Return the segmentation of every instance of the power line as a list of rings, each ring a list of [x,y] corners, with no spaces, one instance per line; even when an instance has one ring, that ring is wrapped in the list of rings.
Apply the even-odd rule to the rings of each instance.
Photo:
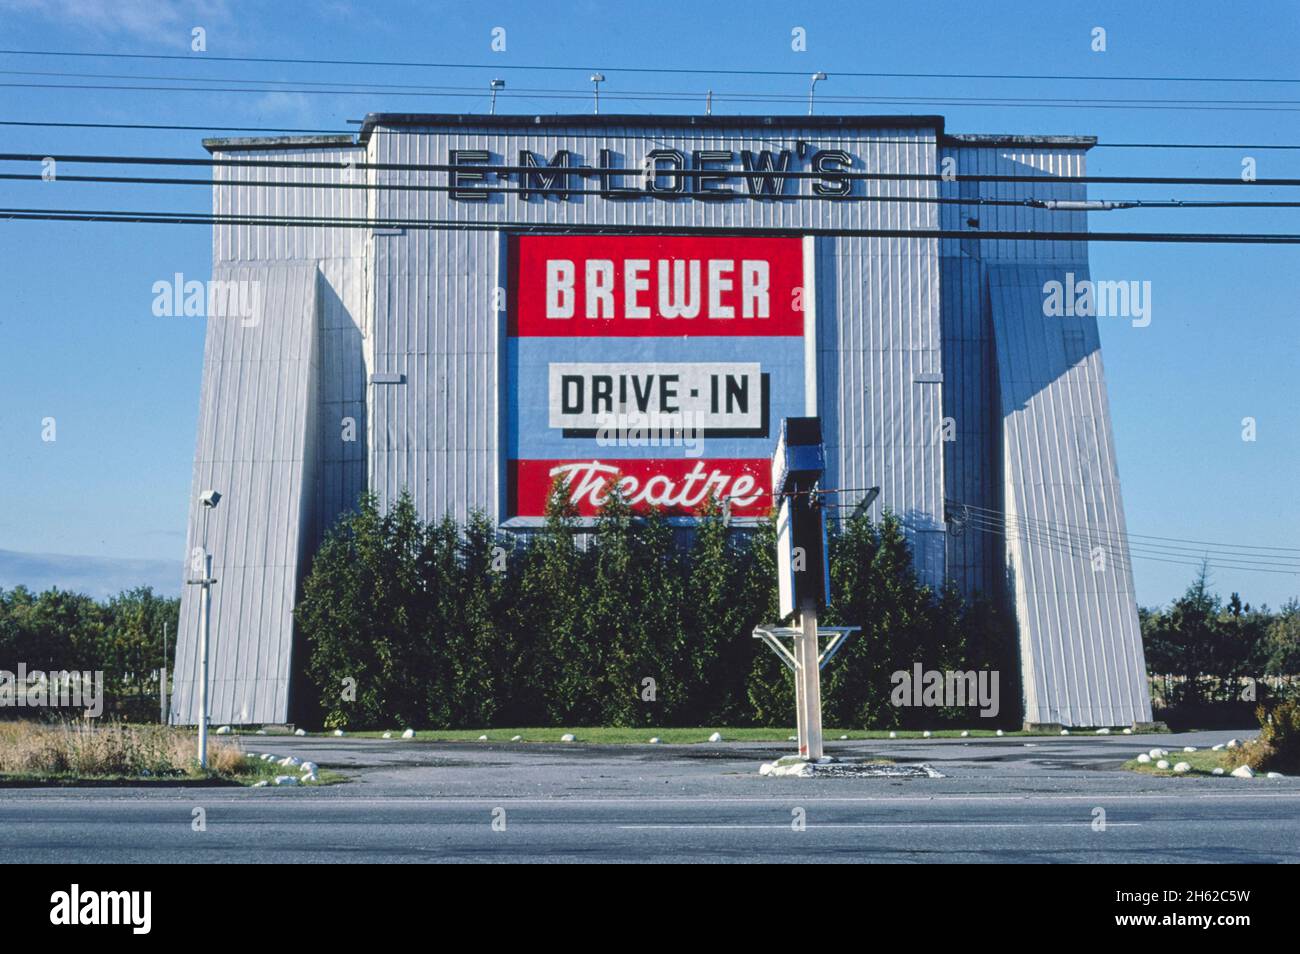
[[[1064,98],[928,97],[857,97],[826,94],[818,100],[842,104],[918,106],[977,106],[992,108],[1099,109],[1253,112],[1300,112],[1300,101],[1280,100],[1132,100]],[[360,96],[432,97],[480,98],[488,95],[484,90],[471,88],[431,88],[427,91],[415,91],[399,88],[346,88],[336,83],[330,88],[311,88],[275,86],[213,86],[82,84],[0,82],[2,88],[25,89],[88,90],[112,92],[289,93],[301,95]],[[607,99],[624,101],[643,100],[674,102],[698,102],[703,94],[642,91],[602,91]],[[802,102],[804,95],[773,93],[767,94],[713,92],[713,100],[737,103]],[[590,100],[590,90],[516,90],[524,99]]]
[[[1011,528],[1001,525],[976,521],[968,525],[977,532],[1000,536],[1017,536],[1052,551],[1075,557],[1091,558],[1091,548],[1047,535],[1034,533],[1021,528]],[[1159,556],[1141,551],[1134,551],[1130,548],[1129,558],[1176,565],[1197,567],[1206,562],[1224,569],[1295,576],[1300,574],[1300,568],[1284,569],[1229,561],[1219,558],[1190,561],[1169,558],[1167,554]],[[1117,555],[1117,562],[1124,568],[1129,567],[1121,553]]]
[[[1300,575],[1300,564],[1286,561],[1291,558],[1256,559],[1251,555],[1216,553],[1208,550],[1190,553],[1114,538],[1101,531],[1084,536],[1047,525],[1028,526],[1014,519],[1008,521],[972,515],[963,527],[1015,537],[1075,556],[1091,558],[1095,547],[1100,545],[1109,553],[1114,553],[1122,566],[1127,557],[1196,566],[1205,560],[1227,568]]]
[[[55,181],[98,184],[254,188],[295,188],[299,189],[390,192],[447,193],[458,191],[463,187],[447,185],[400,183],[324,183],[296,180],[222,180],[168,177],[104,176],[59,174]],[[881,195],[858,195],[828,196],[799,194],[785,197],[801,201],[898,203],[1033,208],[1041,200],[980,197]],[[1096,199],[1119,207],[1173,209],[1218,208],[1300,208],[1300,201],[1176,200]],[[524,187],[490,187],[477,189],[475,194],[492,195],[529,195],[537,190]],[[600,189],[555,187],[547,193],[564,197],[605,195]],[[0,173],[0,180],[42,182],[49,181],[40,173]],[[675,198],[718,199],[718,190],[673,192]],[[728,197],[734,200],[766,201],[772,197],[757,193],[731,192]],[[1069,209],[1051,209],[1047,211],[1078,211]]]
[[[0,75],[52,77],[70,79],[112,79],[136,81],[136,86],[93,84],[64,85],[36,83],[8,84],[24,88],[100,88],[108,90],[160,90],[236,92],[256,84],[288,88],[280,91],[293,93],[370,94],[389,92],[405,95],[486,96],[487,92],[480,87],[452,86],[422,86],[413,84],[325,82],[255,78],[22,70],[0,70]],[[818,100],[824,103],[959,104],[1072,107],[1081,106],[1132,106],[1139,109],[1172,106],[1272,108],[1300,106],[1299,100],[1151,98],[1128,98],[945,96],[941,98],[927,97],[872,96],[825,93]],[[804,93],[714,90],[708,91],[716,101],[771,102],[803,102]],[[698,102],[703,91],[613,90],[606,92],[607,98]],[[523,88],[506,89],[500,95],[585,100],[592,95],[588,89]],[[153,82],[210,84],[200,87],[138,85],[146,81]],[[218,83],[237,83],[236,89],[209,86]],[[269,92],[262,88],[243,90],[250,92]]]
[[[1285,547],[1265,545],[1238,544],[1136,533],[1125,533],[1127,537],[1183,544],[1191,544],[1203,547],[1211,547],[1289,552],[1300,555],[1300,547]],[[1002,518],[1008,516],[1005,512],[972,504],[952,501],[955,506],[967,511],[986,514],[995,518]],[[1061,522],[1051,522],[1057,526],[1093,532],[1094,528]],[[1011,515],[1018,519],[1036,522],[1047,522],[1025,517]]]
[[[132,224],[182,224],[383,229],[400,228],[463,231],[514,231],[524,233],[642,235],[648,232],[666,235],[734,235],[736,226],[615,225],[602,223],[548,223],[509,221],[475,221],[460,219],[361,219],[341,217],[302,217],[269,215],[110,210],[0,208],[0,218],[16,221],[59,221],[120,222]],[[1125,232],[1094,232],[949,229],[875,229],[796,226],[782,227],[748,227],[745,231],[763,235],[814,236],[866,238],[963,239],[1027,241],[1285,245],[1300,244],[1300,234]]]
[[[275,57],[248,57],[211,55],[157,54],[51,50],[0,49],[0,54],[9,55],[121,59],[182,60],[190,62],[229,62],[396,68],[512,70],[522,71],[636,73],[682,75],[795,76],[802,78],[807,76],[807,70],[788,70],[721,68],[602,66],[593,64],[568,66],[535,64],[475,63]],[[1280,77],[1119,75],[975,73],[963,73],[831,70],[834,76],[864,78],[941,79],[986,79],[1028,81],[1230,83],[1300,84],[1300,78]]]
[[[1109,537],[1103,532],[1085,536],[1043,526],[1029,526],[1016,521],[997,521],[979,517],[971,517],[971,525],[1007,531],[1030,539],[1068,544],[1080,553],[1091,553],[1093,547],[1100,545],[1131,553],[1136,556],[1146,555],[1198,561],[1202,559],[1226,560],[1246,566],[1260,566],[1288,569],[1300,575],[1300,564],[1289,562],[1287,558],[1257,559],[1252,556],[1229,553],[1213,553],[1208,550],[1190,552],[1166,549],[1156,546]]]
[[[232,167],[304,169],[368,169],[392,171],[481,172],[542,175],[566,174],[587,176],[608,174],[631,177],[646,175],[646,168],[587,166],[548,166],[469,163],[404,163],[351,161],[345,166],[336,161],[275,159],[232,159],[86,154],[61,154],[51,151],[43,153],[0,153],[0,161],[41,162],[48,158],[70,163],[207,167],[211,168]],[[806,179],[844,181],[958,182],[1005,182],[1023,185],[1089,184],[1186,185],[1271,187],[1300,187],[1300,178],[1264,178],[1246,181],[1238,177],[1203,177],[970,174],[856,172],[848,170],[823,170],[741,169],[705,170],[714,173],[725,171],[728,177],[740,179]],[[652,171],[662,178],[690,178],[700,170],[681,168],[660,168]]]
[[[73,128],[154,131],[259,132],[319,135],[354,135],[356,129],[211,125],[152,123],[124,123],[26,120],[0,120],[0,126],[51,128]],[[1277,150],[1300,151],[1300,144],[1116,142],[1099,141],[1091,145],[1091,149],[1117,148],[1197,150]],[[928,144],[917,139],[873,138],[868,142],[888,144]],[[389,134],[395,130],[385,130]]]

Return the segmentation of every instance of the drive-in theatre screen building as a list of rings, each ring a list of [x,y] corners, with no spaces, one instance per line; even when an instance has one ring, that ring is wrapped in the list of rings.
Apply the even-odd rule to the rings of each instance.
[[[358,136],[209,140],[214,166],[214,247],[213,280],[254,290],[255,316],[209,317],[193,487],[223,493],[219,508],[193,508],[188,548],[212,553],[211,717],[219,723],[274,723],[292,719],[293,605],[322,533],[369,488],[386,504],[407,489],[426,518],[484,510],[509,530],[537,526],[556,475],[581,514],[593,513],[616,479],[637,507],[660,506],[685,523],[708,496],[728,497],[735,520],[761,519],[772,505],[769,462],[783,417],[819,415],[826,444],[826,485],[847,505],[879,486],[873,514],[889,509],[904,521],[922,578],[1003,599],[1018,623],[1026,722],[1121,726],[1151,719],[1097,324],[1089,309],[1045,309],[1048,286],[1087,280],[1086,212],[1078,210],[1089,138],[948,135],[940,117],[368,116]],[[200,587],[185,587],[172,720],[196,723]],[[302,225],[259,224],[264,215],[301,219]],[[1005,235],[1056,232],[1053,241]]]

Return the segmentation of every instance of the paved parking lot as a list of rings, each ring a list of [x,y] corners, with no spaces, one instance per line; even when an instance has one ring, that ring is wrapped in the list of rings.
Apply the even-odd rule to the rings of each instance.
[[[0,790],[0,861],[72,862],[555,861],[1064,861],[1075,862],[1300,861],[1300,779],[1158,778],[1117,770],[1123,760],[1152,747],[1207,746],[1247,732],[1138,736],[831,742],[829,753],[844,758],[880,757],[934,767],[943,778],[763,778],[756,773],[760,762],[782,754],[788,746],[728,743],[681,746],[613,746],[423,742],[345,738],[245,737],[248,749],[298,755],[345,772],[351,782],[322,788],[137,788]],[[206,811],[207,832],[192,831],[193,808]]]

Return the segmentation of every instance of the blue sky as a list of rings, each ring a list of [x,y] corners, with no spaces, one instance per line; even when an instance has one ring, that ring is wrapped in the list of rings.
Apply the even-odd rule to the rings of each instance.
[[[604,68],[607,111],[699,112],[711,87],[715,113],[803,111],[802,102],[728,103],[726,94],[806,96],[805,77],[630,73],[616,67],[661,67],[827,71],[818,94],[949,100],[908,104],[844,105],[822,100],[820,112],[941,113],[953,132],[1080,133],[1115,142],[1296,143],[1295,114],[1300,84],[1105,82],[1104,75],[1294,77],[1300,8],[1293,3],[1221,4],[870,3],[705,5],[662,0],[651,8],[603,3],[241,3],[140,0],[0,0],[0,46],[9,49],[179,54],[187,61],[0,55],[0,70],[254,80],[323,84],[387,83],[479,90],[495,75],[508,80],[499,112],[586,112],[590,70]],[[142,560],[141,577],[177,589],[193,451],[204,328],[199,319],[153,317],[151,285],[178,272],[201,281],[210,270],[210,233],[205,227],[0,222],[0,584],[16,583],[24,552]],[[1096,244],[1092,251],[1093,276],[1152,282],[1153,320],[1148,328],[1103,321],[1101,331],[1130,533],[1265,546],[1300,547],[1297,513],[1300,253],[1293,247]],[[485,111],[486,95],[311,94],[304,92],[179,92],[1,87],[0,119],[340,128],[370,111]],[[1300,177],[1300,151],[1116,149],[1094,149],[1088,170],[1095,175],[1237,176],[1245,155],[1256,157],[1259,177]],[[202,155],[200,132],[44,129],[0,126],[4,152]],[[206,210],[206,189],[0,182],[0,206]],[[1144,210],[1093,214],[1094,230],[1299,232],[1295,210]],[[1119,99],[1240,100],[1216,110],[988,106],[951,101],[960,97]],[[1297,576],[1212,569],[1217,589],[1274,605],[1300,592]],[[211,59],[223,55],[487,64],[469,70],[228,63]],[[1163,603],[1184,590],[1193,568],[1136,559],[1139,601]],[[1093,79],[1058,81],[849,78],[836,71],[1079,74]],[[1094,196],[1134,198],[1205,197],[1244,190],[1094,185]],[[121,85],[148,80],[8,74],[0,82]],[[206,30],[207,54],[190,52],[191,29]],[[1257,419],[1257,441],[1241,440],[1242,417]],[[1294,190],[1260,189],[1251,198],[1298,198]],[[40,440],[45,417],[57,419],[57,441]],[[1091,30],[1106,28],[1106,52],[1092,51]],[[492,29],[505,28],[506,52],[492,52]],[[806,30],[807,51],[790,49],[794,27]],[[692,101],[657,101],[648,93],[690,93]],[[581,94],[572,100],[522,92],[539,89]]]

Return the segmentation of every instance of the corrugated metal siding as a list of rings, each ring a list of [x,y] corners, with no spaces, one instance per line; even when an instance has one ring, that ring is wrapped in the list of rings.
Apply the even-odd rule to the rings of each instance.
[[[1151,721],[1150,702],[1095,318],[1065,318],[1044,316],[1044,286],[1049,280],[1063,281],[1067,268],[1038,265],[991,265],[989,287],[998,360],[1003,423],[1007,547],[1020,634],[1026,721],[1070,725],[1116,725]],[[1083,357],[1078,361],[1066,350],[1066,331],[1081,333]]]
[[[222,722],[282,721],[287,718],[292,606],[301,574],[324,529],[369,485],[386,503],[406,489],[427,518],[479,509],[500,517],[501,327],[493,292],[504,282],[501,233],[224,226],[214,229],[214,266],[263,279],[281,304],[258,337],[209,326],[194,489],[215,486],[227,495],[209,530],[219,578],[213,610],[214,720]],[[1010,330],[1016,279],[999,278],[997,313],[991,308],[989,275],[1036,265],[1085,270],[1086,242],[818,238],[814,241],[817,288],[817,401],[828,445],[828,486],[883,489],[879,504],[904,517],[923,578],[936,586],[950,575],[968,592],[998,590],[1010,557],[1035,700],[1028,717],[1040,721],[1088,721],[1088,712],[1150,718],[1145,694],[1131,691],[1143,663],[1128,634],[1132,579],[1109,595],[1083,598],[1100,581],[1077,581],[1027,541],[1008,547],[986,533],[945,534],[944,496],[994,511],[1046,506],[1048,487],[1078,486],[1078,518],[1123,529],[1116,476],[1100,464],[1113,454],[1099,362],[1090,399],[1042,458],[1009,457],[1004,480],[1001,447],[1020,439],[1012,396],[1027,376],[1046,392],[1076,371],[1016,350]],[[485,203],[456,202],[444,192],[219,187],[231,179],[442,186],[444,172],[345,169],[350,161],[444,163],[455,148],[487,149],[495,161],[513,165],[524,148],[546,160],[564,148],[575,164],[596,165],[603,147],[633,166],[651,146],[712,149],[842,148],[855,157],[854,171],[933,173],[940,160],[932,127],[835,130],[804,128],[685,129],[651,127],[510,129],[483,127],[376,129],[366,147],[240,150],[234,157],[328,159],[340,169],[217,169],[215,212],[463,220],[499,225],[512,221],[579,229],[601,224],[735,228],[962,228],[973,217],[982,229],[1084,231],[1086,215],[1027,208],[894,202],[641,200],[618,203],[591,195],[563,201],[500,195]],[[1083,173],[1081,149],[950,145],[961,173],[1014,173],[1027,181],[1006,183],[869,182],[860,187],[875,195],[1082,199],[1083,185],[1045,182],[1040,176]],[[175,719],[192,720],[197,594],[191,586],[183,604]],[[1074,633],[1097,655],[1061,668]],[[1054,467],[1060,479],[1034,493],[1036,467]],[[956,419],[957,441],[940,441],[943,417]],[[368,383],[374,371],[403,375],[399,384]],[[346,419],[355,423],[355,441],[343,440]],[[1121,629],[1116,642],[1103,635],[1112,622]]]
[[[490,233],[411,230],[399,235],[375,236],[375,369],[406,374],[407,384],[372,386],[371,481],[384,501],[409,488],[424,515],[458,514],[477,508],[498,516],[496,313],[492,306],[498,239]],[[830,239],[818,241],[818,404],[826,419],[830,486],[882,488],[880,504],[907,518],[921,571],[936,586],[944,576],[941,458],[935,444],[942,385],[916,383],[916,375],[940,372],[938,242],[928,239]],[[634,165],[648,148],[794,150],[801,139],[820,149],[842,148],[855,157],[855,171],[932,173],[936,164],[934,131],[928,128],[839,131],[812,128],[693,130],[634,127],[591,130],[549,128],[535,132],[483,128],[377,130],[370,141],[374,161],[385,163],[446,163],[451,149],[486,149],[496,162],[513,165],[524,148],[547,161],[561,149],[570,150],[572,164],[597,165],[602,147]],[[937,228],[938,214],[934,204],[890,202],[642,200],[618,202],[587,195],[566,201],[506,195],[481,203],[454,201],[444,192],[382,192],[376,208],[381,218],[448,218],[489,223],[512,221],[570,227],[605,224],[736,228]],[[935,182],[873,182],[864,187],[873,195],[931,196]],[[426,171],[380,171],[381,182],[444,185],[446,174]]]
[[[1087,262],[1086,243],[948,239],[941,241],[944,416],[953,420],[955,439],[944,443],[945,492],[949,501],[996,511],[1002,510],[1001,417],[997,394],[997,370],[988,300],[986,263],[1005,261]],[[946,198],[981,198],[1003,200],[1086,198],[1086,184],[1054,181],[1050,177],[1084,175],[1084,149],[948,144],[941,149],[940,162],[951,159],[958,175],[1008,175],[1023,178],[1023,182],[954,181],[941,183],[940,195]],[[944,229],[1086,232],[1086,212],[1056,212],[1022,206],[989,206],[974,203],[941,205],[940,220]],[[1003,545],[987,534],[968,530],[948,536],[947,567],[949,576],[968,597],[978,592],[1000,600],[1006,584]]]
[[[208,537],[218,583],[213,589],[210,650],[212,717],[214,722],[282,722],[288,719],[293,607],[300,578],[324,528],[357,499],[366,481],[365,343],[366,230],[215,225],[213,278],[231,277],[262,283],[265,311],[257,327],[247,328],[229,320],[208,321],[187,554],[202,542],[203,526],[197,495],[206,488],[219,489],[224,499],[211,516]],[[329,161],[339,169],[214,167],[214,213],[365,217],[367,191],[266,186],[221,188],[228,181],[333,183],[364,182],[363,174],[344,167],[364,156],[362,148],[330,148],[218,151],[218,158]],[[176,652],[173,722],[197,722],[198,587],[186,586]],[[356,441],[343,441],[343,417],[356,418]]]
[[[262,294],[262,315],[255,325],[246,326],[231,318],[210,319],[205,349],[205,371],[191,500],[195,500],[188,537],[189,552],[206,544],[213,557],[213,575],[219,581],[212,589],[210,656],[210,711],[215,722],[276,722],[286,718],[292,642],[292,618],[306,523],[310,519],[315,383],[319,375],[317,344],[317,271],[312,265],[244,266],[214,269],[214,278],[256,283]],[[184,587],[177,645],[172,721],[183,723],[197,722],[199,656],[200,592],[197,586]],[[200,492],[214,487],[224,495],[218,507],[207,515],[197,503]]]

